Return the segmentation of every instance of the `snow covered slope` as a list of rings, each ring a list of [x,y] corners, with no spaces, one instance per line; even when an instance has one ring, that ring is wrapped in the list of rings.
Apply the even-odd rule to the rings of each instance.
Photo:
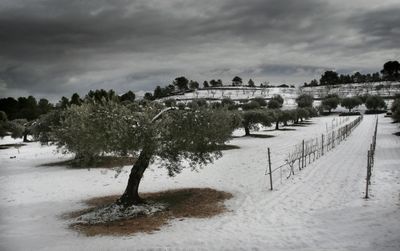
[[[385,82],[363,83],[344,84],[329,86],[301,87],[301,92],[311,95],[315,98],[322,98],[329,94],[336,94],[340,97],[347,97],[367,95],[378,95],[387,98],[393,98],[396,94],[400,94],[400,82],[383,81]]]
[[[294,102],[298,95],[298,89],[290,87],[286,88],[282,87],[271,87],[267,88],[255,87],[229,87],[219,87],[203,89],[196,90],[180,95],[176,95],[168,97],[161,99],[161,101],[168,99],[174,99],[180,102],[187,102],[196,99],[203,98],[212,101],[219,101],[225,98],[229,98],[236,102],[245,101],[260,97],[268,100],[275,95],[281,95],[284,100],[283,106],[286,108],[294,108],[298,105]]]
[[[281,152],[305,138],[311,138],[325,131],[332,117],[315,118],[312,125],[305,127],[294,127],[295,131],[274,131],[258,132],[277,136],[272,138],[236,138],[229,142],[242,148],[226,151],[221,159],[197,173],[186,170],[175,178],[169,178],[164,170],[158,169],[156,164],[146,171],[141,190],[147,192],[186,187],[210,187],[231,192],[235,196],[226,203],[231,212],[209,219],[194,219],[176,220],[158,232],[125,237],[85,237],[67,229],[67,223],[59,217],[63,213],[84,207],[79,201],[86,198],[123,192],[128,175],[129,167],[125,167],[121,175],[115,178],[115,172],[103,169],[79,170],[60,167],[37,167],[41,163],[54,162],[68,157],[53,152],[54,147],[41,147],[35,143],[16,149],[0,150],[0,182],[1,186],[0,207],[0,250],[234,250],[400,250],[400,206],[399,202],[400,182],[400,138],[392,134],[400,129],[388,118],[380,117],[378,131],[375,166],[373,172],[370,201],[363,200],[366,169],[366,154],[373,132],[375,116],[366,116],[348,139],[326,155],[283,183],[274,192],[267,189],[266,166],[266,148],[270,146],[273,152]]]

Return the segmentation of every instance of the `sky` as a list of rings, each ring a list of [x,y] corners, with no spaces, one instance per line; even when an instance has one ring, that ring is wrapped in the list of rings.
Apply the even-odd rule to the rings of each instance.
[[[176,77],[183,76],[202,84],[204,80],[222,79],[225,84],[230,84],[233,76],[240,76],[246,84],[250,77],[258,84],[264,82],[299,85],[314,78],[318,78],[324,70],[335,70],[340,73],[351,73],[357,71],[365,73],[380,71],[384,63],[390,60],[400,60],[400,1],[396,0],[204,0],[64,0],[0,0],[0,97],[31,95],[55,101],[64,96],[70,97],[75,92],[83,95],[92,89],[113,89],[122,94],[130,89],[140,95],[147,91],[152,91],[157,85],[165,86],[171,83]]]

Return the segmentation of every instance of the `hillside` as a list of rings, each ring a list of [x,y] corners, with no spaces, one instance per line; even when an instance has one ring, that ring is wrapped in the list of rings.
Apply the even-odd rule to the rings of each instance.
[[[386,99],[392,99],[396,94],[400,94],[400,82],[395,82],[385,81],[385,82],[363,83],[343,84],[328,86],[309,86],[300,88],[301,93],[312,95],[316,99],[320,99],[324,97],[329,94],[336,94],[340,97],[346,97],[368,95],[377,95],[381,96]]]
[[[238,87],[230,86],[224,87],[218,87],[202,89],[194,90],[183,94],[166,97],[160,100],[161,101],[168,99],[174,99],[179,102],[188,102],[194,99],[202,98],[207,100],[211,102],[215,101],[219,101],[225,98],[229,98],[238,103],[241,102],[246,102],[257,97],[261,97],[267,100],[271,99],[274,95],[281,95],[284,100],[283,106],[288,109],[296,106],[295,100],[298,95],[298,89],[291,87],[270,87],[266,88],[256,87],[246,87],[242,86]]]

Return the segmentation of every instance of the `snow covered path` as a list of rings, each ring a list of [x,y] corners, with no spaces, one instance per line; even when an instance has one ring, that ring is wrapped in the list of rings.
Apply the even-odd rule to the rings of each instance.
[[[378,132],[375,165],[372,178],[371,199],[367,201],[363,199],[365,186],[366,164],[366,153],[372,138],[375,116],[366,116],[346,141],[293,177],[279,185],[274,192],[267,189],[267,178],[264,174],[266,166],[266,147],[271,147],[273,152],[283,153],[284,149],[301,141],[321,134],[332,118],[316,118],[311,126],[298,128],[294,131],[278,131],[266,132],[278,136],[266,139],[236,138],[230,144],[239,145],[241,149],[225,151],[224,157],[197,173],[188,170],[172,179],[154,165],[146,172],[141,191],[155,191],[185,187],[210,187],[231,192],[235,197],[226,203],[231,212],[209,219],[187,219],[173,222],[158,232],[125,237],[83,237],[65,228],[67,224],[58,217],[64,212],[82,207],[79,201],[85,198],[123,192],[129,168],[125,168],[123,174],[115,180],[113,172],[100,169],[86,170],[76,170],[59,167],[36,167],[38,163],[52,162],[66,157],[50,154],[52,148],[39,148],[35,143],[22,147],[16,161],[7,157],[13,150],[0,151],[1,164],[0,173],[1,190],[0,205],[1,214],[0,237],[0,250],[148,250],[317,250],[400,250],[400,138],[392,134],[400,129],[387,118],[380,117]]]

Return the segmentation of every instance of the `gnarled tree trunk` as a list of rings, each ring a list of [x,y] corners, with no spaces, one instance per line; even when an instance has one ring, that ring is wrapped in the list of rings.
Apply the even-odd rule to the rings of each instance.
[[[250,131],[249,127],[246,126],[244,127],[245,131],[245,136],[249,136],[250,135]]]
[[[279,130],[279,121],[276,121],[276,123],[275,130]]]
[[[144,172],[149,165],[152,155],[152,151],[147,148],[143,148],[137,160],[133,166],[130,173],[127,186],[122,196],[118,199],[117,204],[128,206],[142,203],[143,201],[139,196],[138,191],[140,182],[142,178]]]

